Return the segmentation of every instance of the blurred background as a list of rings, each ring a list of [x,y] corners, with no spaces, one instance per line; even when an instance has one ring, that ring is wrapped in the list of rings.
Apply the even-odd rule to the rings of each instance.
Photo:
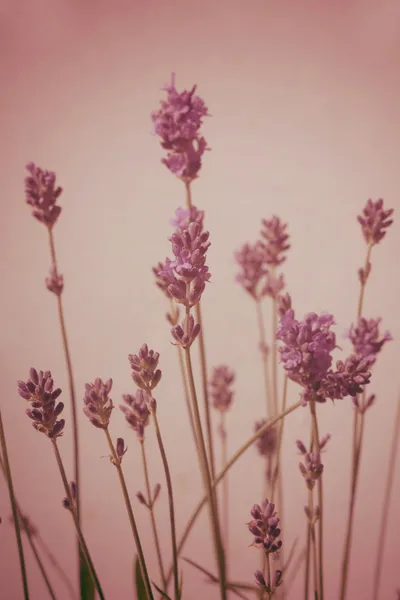
[[[208,365],[226,363],[237,371],[235,402],[228,416],[230,453],[252,435],[254,422],[265,415],[255,305],[235,282],[234,250],[258,236],[261,219],[277,213],[288,225],[292,247],[283,269],[297,315],[325,310],[336,315],[339,343],[347,353],[350,345],[341,336],[355,317],[359,287],[357,271],[364,261],[366,248],[356,218],[368,198],[384,197],[387,207],[399,208],[400,4],[395,0],[247,0],[169,0],[0,0],[0,171],[2,216],[0,222],[0,343],[1,403],[17,495],[24,509],[72,578],[76,575],[74,534],[69,514],[60,506],[64,493],[48,439],[34,431],[24,412],[26,405],[16,394],[16,380],[28,378],[29,368],[50,369],[64,393],[69,418],[67,380],[54,296],[44,288],[50,262],[46,229],[32,217],[24,201],[24,167],[29,160],[58,173],[63,211],[55,230],[60,269],[65,279],[64,301],[79,403],[86,383],[97,377],[114,378],[113,402],[134,390],[127,357],[145,342],[161,353],[162,382],[156,391],[160,417],[175,487],[178,532],[182,531],[202,489],[180,384],[179,370],[165,315],[169,305],[154,284],[151,267],[170,254],[170,218],[185,201],[183,185],[161,164],[162,150],[152,132],[151,114],[164,94],[159,90],[174,70],[178,89],[197,87],[212,116],[205,121],[204,134],[212,150],[205,155],[200,178],[193,186],[193,202],[205,211],[212,244],[208,254],[212,280],[202,298]],[[365,316],[383,318],[382,326],[394,336],[379,358],[369,390],[377,394],[377,403],[368,413],[356,517],[348,598],[370,599],[390,441],[400,377],[398,366],[400,329],[398,276],[399,226],[396,222],[373,254],[373,268],[365,299]],[[114,468],[107,459],[105,438],[79,411],[84,531],[107,598],[131,599],[133,542]],[[337,598],[349,493],[352,405],[349,399],[319,408],[320,432],[333,434],[325,456],[326,600]],[[264,464],[252,447],[230,472],[230,573],[237,580],[251,582],[260,559],[246,526],[252,505],[262,499]],[[308,439],[308,411],[300,410],[288,418],[284,442],[284,538],[287,548],[298,535],[304,544],[306,489],[299,471],[295,439]],[[129,447],[124,465],[151,572],[156,573],[156,559],[146,511],[133,496],[144,487],[139,445],[117,409],[111,423],[112,437],[124,437]],[[0,480],[0,598],[18,600],[22,595],[14,531],[8,520],[10,508],[4,480]],[[400,514],[400,478],[397,473],[386,548],[380,600],[393,599],[400,580],[398,569]],[[148,430],[151,478],[163,486],[157,509],[165,555],[170,559],[168,512],[162,467],[152,430]],[[216,572],[206,511],[198,522],[183,554]],[[185,598],[218,598],[217,590],[190,566],[183,564]],[[46,591],[28,548],[28,575],[33,599],[45,599]],[[60,446],[70,478],[73,469],[70,419]],[[57,575],[50,572],[60,600],[69,597]],[[302,574],[292,588],[291,599],[302,595]],[[298,389],[291,383],[288,402],[298,401]]]

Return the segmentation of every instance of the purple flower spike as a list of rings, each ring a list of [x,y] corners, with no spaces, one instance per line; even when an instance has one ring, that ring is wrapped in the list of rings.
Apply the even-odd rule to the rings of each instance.
[[[236,262],[240,268],[240,272],[236,276],[236,281],[256,300],[260,300],[263,294],[260,288],[261,283],[264,279],[268,272],[265,262],[265,253],[261,242],[258,242],[253,245],[246,243],[240,250],[235,253],[235,258]]]
[[[175,229],[184,230],[188,228],[190,224],[194,222],[198,224],[200,229],[200,233],[204,232],[203,231],[204,215],[204,211],[201,211],[193,205],[188,209],[179,207],[175,212],[175,217],[171,220],[171,224]]]
[[[328,442],[331,436],[328,434],[319,440],[318,448],[316,452],[312,447],[307,452],[305,445],[299,440],[295,441],[297,446],[303,456],[303,462],[299,463],[299,469],[305,480],[308,489],[312,490],[316,482],[322,474],[324,466],[323,465],[320,458],[321,452]]]
[[[213,404],[215,408],[221,412],[227,411],[231,405],[233,397],[233,392],[231,387],[235,379],[235,373],[225,365],[221,365],[213,368],[210,384],[211,395],[213,399]]]
[[[45,281],[47,289],[55,294],[55,295],[60,296],[63,291],[64,285],[64,281],[63,276],[57,273],[53,266],[50,270],[49,277],[47,277]]]
[[[26,202],[33,207],[32,212],[33,216],[49,228],[52,228],[56,222],[61,212],[61,207],[55,203],[62,192],[62,187],[56,187],[56,173],[44,170],[32,163],[30,163],[25,167],[29,174],[25,179],[25,188]]]
[[[175,85],[175,77],[173,73],[170,85],[166,84],[163,89],[167,92],[167,99],[161,102],[161,107],[158,111],[154,111],[151,116],[155,129],[155,134],[161,138],[161,146],[168,151],[167,156],[161,160],[173,174],[189,182],[197,177],[202,163],[202,157],[205,151],[209,149],[205,140],[200,134],[200,130],[204,116],[208,116],[208,110],[202,99],[194,94],[196,86],[190,91],[177,92]]]
[[[275,505],[271,503],[266,499],[261,506],[257,505],[253,506],[251,513],[253,520],[248,523],[249,531],[254,535],[253,545],[259,548],[262,548],[266,554],[276,553],[282,546],[282,541],[277,539],[281,533],[279,526],[280,519],[278,517],[275,511]]]
[[[272,427],[274,428],[267,429],[258,439],[255,444],[261,456],[265,456],[266,457],[271,456],[275,452],[277,444],[277,431],[276,427]],[[265,418],[256,422],[254,428],[255,433],[268,422]]]
[[[358,222],[361,224],[363,236],[367,244],[372,245],[377,244],[385,237],[387,228],[394,222],[390,218],[393,213],[393,209],[384,210],[383,199],[379,199],[374,202],[369,198],[361,216],[357,217]]]
[[[123,395],[123,399],[126,405],[120,405],[120,409],[124,414],[127,422],[135,431],[140,442],[144,442],[144,429],[149,423],[150,412],[147,403],[147,393],[141,389],[137,390],[135,395]]]
[[[107,429],[109,424],[112,411],[114,407],[112,400],[109,396],[112,386],[112,378],[104,382],[99,378],[96,378],[94,383],[88,383],[85,385],[84,408],[84,412],[94,426],[101,429]]]
[[[272,266],[280,266],[286,259],[286,257],[282,255],[290,249],[288,242],[289,237],[286,231],[287,225],[282,222],[279,217],[274,216],[269,220],[265,219],[262,221],[263,227],[261,235],[264,239],[263,246],[265,253],[265,263]]]
[[[65,424],[65,419],[57,420],[64,408],[63,402],[56,403],[57,398],[61,395],[61,388],[54,389],[54,382],[50,371],[37,371],[31,367],[29,379],[25,382],[21,381],[18,382],[18,392],[20,396],[31,403],[32,408],[26,410],[26,414],[33,420],[33,427],[44,434],[51,439],[55,439],[62,435]]]
[[[150,391],[154,389],[160,381],[162,374],[161,370],[157,368],[159,360],[159,353],[152,350],[149,350],[147,344],[143,344],[138,353],[134,355],[132,354],[128,356],[132,371],[132,379],[139,388],[143,390]]]
[[[200,332],[200,324],[195,324],[193,316],[189,316],[189,324],[188,331],[186,331],[186,320],[180,325],[175,326],[171,329],[171,333],[177,343],[174,345],[179,345],[183,348],[186,349],[190,348],[194,341],[197,337]]]
[[[367,320],[363,317],[360,317],[358,325],[352,325],[347,333],[347,336],[353,344],[354,352],[359,356],[369,359],[371,365],[376,361],[377,355],[381,350],[385,343],[393,339],[389,331],[386,331],[381,338],[380,335],[379,326],[381,322],[381,318]]]

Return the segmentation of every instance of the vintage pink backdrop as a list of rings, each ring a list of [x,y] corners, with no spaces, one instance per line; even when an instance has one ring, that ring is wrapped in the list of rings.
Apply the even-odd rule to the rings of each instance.
[[[55,171],[64,190],[61,201],[64,210],[55,230],[60,268],[65,277],[64,300],[79,399],[85,383],[98,376],[114,378],[114,401],[133,389],[127,357],[145,341],[160,352],[164,379],[157,390],[160,417],[174,481],[180,533],[202,490],[182,396],[175,353],[164,315],[168,307],[153,281],[151,266],[168,255],[171,214],[184,202],[184,187],[162,166],[158,140],[151,135],[150,111],[158,106],[161,86],[175,70],[178,89],[196,84],[212,115],[203,128],[212,151],[205,156],[200,180],[193,185],[194,203],[205,210],[212,243],[208,256],[213,279],[204,295],[203,309],[209,365],[225,362],[237,370],[236,399],[228,419],[231,452],[251,435],[254,421],[263,416],[262,372],[257,347],[256,315],[253,303],[234,282],[233,250],[257,236],[261,218],[277,214],[289,223],[292,247],[284,272],[298,314],[328,310],[336,315],[340,335],[354,318],[359,284],[356,276],[366,250],[356,218],[368,198],[383,197],[388,207],[399,209],[400,4],[395,0],[187,1],[137,0],[0,0],[0,171],[2,216],[0,221],[1,401],[18,499],[68,572],[75,577],[75,544],[70,515],[60,506],[64,493],[48,440],[34,431],[24,414],[25,402],[16,395],[16,379],[27,378],[29,366],[51,370],[69,401],[55,299],[43,286],[50,262],[45,228],[31,217],[23,193],[24,166],[30,160]],[[365,315],[380,316],[394,338],[378,361],[371,387],[379,399],[367,418],[366,445],[362,463],[348,599],[370,599],[388,450],[400,381],[398,339],[400,332],[398,275],[399,223],[397,219],[383,243],[373,251],[373,274],[367,288]],[[80,413],[84,530],[108,598],[131,599],[133,542],[114,469],[108,460],[104,436]],[[326,600],[337,598],[348,495],[352,405],[348,399],[319,409],[321,433],[332,433],[325,461]],[[231,471],[230,572],[237,579],[251,581],[260,559],[245,525],[252,504],[261,500],[263,465],[252,448]],[[298,533],[304,540],[306,489],[297,468],[296,438],[307,438],[309,412],[301,410],[288,417],[283,454],[285,480],[284,533],[287,549]],[[22,597],[14,532],[8,521],[10,509],[4,481],[0,481],[0,599],[17,600]],[[400,478],[397,473],[384,565],[381,600],[392,600],[399,582]],[[111,424],[112,437],[123,436],[129,447],[124,464],[132,495],[144,488],[138,443],[117,409]],[[164,485],[157,511],[166,555],[170,556],[168,514],[161,462],[150,429],[148,433],[152,479]],[[183,554],[214,570],[208,521],[204,512]],[[185,598],[217,598],[217,592],[190,566],[184,566]],[[156,564],[146,510],[134,500],[151,572],[156,576]],[[28,574],[33,600],[47,597],[42,581],[27,548]],[[59,446],[72,476],[71,422]],[[302,596],[299,577],[290,594],[292,599]],[[51,577],[59,586],[58,599],[68,598],[58,577]],[[288,399],[296,402],[298,390],[291,384]]]

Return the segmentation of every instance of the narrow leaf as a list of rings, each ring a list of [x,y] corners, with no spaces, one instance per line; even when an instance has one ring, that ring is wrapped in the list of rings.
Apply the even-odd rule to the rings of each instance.
[[[145,585],[142,577],[139,560],[137,556],[136,558],[135,567],[135,578],[136,584],[137,600],[147,600],[147,594]]]
[[[94,600],[95,596],[95,588],[92,576],[89,570],[84,556],[79,547],[79,554],[80,576],[80,596],[81,600]]]

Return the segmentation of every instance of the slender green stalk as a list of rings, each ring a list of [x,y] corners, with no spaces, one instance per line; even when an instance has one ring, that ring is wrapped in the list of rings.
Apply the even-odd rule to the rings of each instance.
[[[56,597],[49,580],[43,564],[35,544],[33,540],[31,535],[27,531],[27,535],[30,546],[44,581],[50,596],[52,600],[56,600]]]
[[[319,582],[319,600],[323,600],[324,596],[324,584],[323,573],[324,569],[323,550],[323,499],[322,476],[321,474],[317,481],[318,493],[318,505],[319,509],[318,528],[318,558],[319,562],[318,566]],[[315,451],[319,453],[319,438],[318,423],[316,411],[315,400],[310,400],[310,408],[312,420],[312,428],[314,445]]]
[[[272,428],[282,419],[294,411],[302,405],[302,401],[299,401],[292,405],[275,418],[266,423],[238,449],[227,463],[225,467],[217,476],[212,486],[217,486],[220,481],[222,481],[226,474],[237,461],[254,443],[260,437],[267,431]],[[189,535],[203,507],[208,501],[208,494],[206,494],[198,504],[188,522],[178,545],[178,555],[180,554]],[[169,582],[172,575],[172,566],[167,574],[167,582]]]
[[[275,297],[272,300],[272,347],[271,345],[272,353],[272,374],[273,396],[273,414],[275,417],[278,413],[278,377],[277,356],[277,352],[276,333],[278,325],[277,300]],[[273,268],[273,273],[275,270]]]
[[[144,439],[141,443],[141,448],[146,488],[148,504],[152,526],[156,549],[157,556],[160,572],[162,583],[164,593],[167,591],[167,585],[163,562],[157,526],[156,523],[150,485],[146,453],[145,448]]]
[[[268,584],[270,591],[271,589],[272,583],[271,578],[271,574],[270,557],[268,552],[266,555],[267,580],[267,586]],[[271,590],[268,594],[269,599],[273,598],[272,597],[272,592]]]
[[[229,517],[229,493],[228,476],[226,476],[223,481],[222,488],[222,502],[224,518],[224,545],[226,556],[228,552]],[[225,423],[225,412],[222,410],[221,415],[220,429],[221,433],[221,446],[222,464],[222,468],[224,468],[226,464],[228,459],[227,452],[227,433]]]
[[[129,519],[133,534],[138,554],[138,558],[142,577],[145,585],[148,600],[153,600],[153,597],[150,580],[148,574],[145,560],[140,538],[135,519],[124,476],[121,465],[120,459],[117,455],[110,435],[107,428],[104,430],[110,450],[112,461],[117,470],[123,495],[128,514]]]
[[[311,527],[309,521],[307,524],[307,534],[306,557],[305,571],[304,590],[304,600],[309,600],[309,575],[310,567],[311,545]]]
[[[318,575],[318,570],[317,545],[315,531],[315,526],[313,520],[314,512],[313,491],[312,488],[309,492],[309,508],[311,517],[309,522],[311,542],[311,546],[313,562],[314,589],[314,596],[315,600],[319,598],[318,588],[319,590]]]
[[[384,495],[383,508],[381,511],[381,521],[379,529],[379,537],[376,562],[374,575],[373,592],[373,600],[378,600],[378,596],[380,584],[383,558],[388,524],[388,518],[393,487],[397,452],[400,438],[400,393],[398,397],[396,414],[390,453],[389,463]]]
[[[101,585],[100,583],[82,532],[79,523],[75,506],[75,502],[72,497],[62,460],[58,447],[56,439],[51,439],[56,459],[60,472],[64,486],[66,495],[70,506],[70,511],[72,515],[81,549],[83,555],[101,600],[104,600],[104,596]]]
[[[259,335],[259,342],[263,365],[264,388],[265,390],[266,408],[267,416],[270,417],[273,415],[273,403],[270,386],[270,381],[268,369],[268,357],[265,349],[267,345],[266,340],[266,333],[261,301],[259,298],[256,302],[257,319],[258,323]]]
[[[0,409],[0,441],[2,457],[3,457],[4,471],[7,482],[9,493],[17,542],[22,581],[25,600],[29,600],[29,594],[25,561],[21,536],[20,523],[14,490],[10,465],[8,456],[7,447],[1,412]]]
[[[207,454],[201,425],[201,421],[192,367],[191,359],[190,348],[185,349],[186,365],[188,375],[190,392],[191,392],[196,430],[197,438],[199,443],[201,462],[200,466],[203,478],[203,482],[206,489],[211,521],[219,572],[221,599],[226,600],[227,598],[225,570],[224,558],[218,516],[216,508],[215,499],[216,495],[213,490],[212,481],[207,461]],[[189,317],[189,309],[187,312],[187,322]]]
[[[174,573],[174,582],[175,600],[179,600],[180,596],[179,583],[178,560],[177,548],[176,529],[175,518],[174,501],[172,483],[169,467],[164,446],[158,421],[156,408],[151,410],[156,431],[156,435],[163,464],[167,485],[169,504],[169,511],[171,531],[172,550]],[[151,392],[148,392],[150,399],[151,397]]]
[[[47,557],[61,578],[68,589],[70,595],[74,600],[76,597],[76,593],[70,580],[64,570],[59,563],[42,538],[41,538],[39,532],[35,534],[35,540],[42,551]]]

